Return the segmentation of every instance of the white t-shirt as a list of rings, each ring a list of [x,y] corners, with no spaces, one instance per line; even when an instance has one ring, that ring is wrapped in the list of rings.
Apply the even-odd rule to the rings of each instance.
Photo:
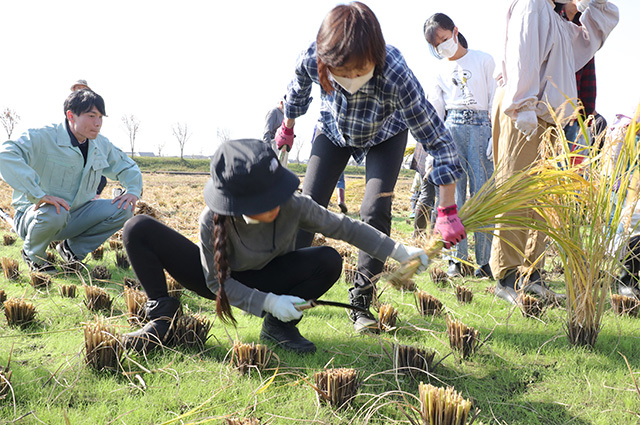
[[[428,94],[428,100],[432,103],[441,119],[444,119],[446,109],[461,109],[481,111],[490,111],[491,105],[495,91],[496,83],[493,77],[495,64],[494,60],[491,55],[481,51],[469,49],[463,57],[452,61],[445,59],[438,61],[437,75],[434,84]]]

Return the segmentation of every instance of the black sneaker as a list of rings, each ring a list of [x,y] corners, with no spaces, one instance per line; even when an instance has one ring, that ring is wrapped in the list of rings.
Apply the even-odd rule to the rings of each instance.
[[[475,270],[474,275],[475,278],[488,278],[493,281],[493,275],[489,264],[486,264],[482,266]]]
[[[76,256],[70,248],[67,241],[65,240],[56,246],[56,249],[63,261],[67,263],[80,263],[81,259]]]
[[[449,265],[447,272],[447,275],[452,278],[461,277],[462,277],[462,271],[460,263],[458,263],[451,261],[450,260]]]
[[[618,294],[629,297],[634,297],[640,299],[640,290],[638,287],[638,282],[637,277],[624,270],[620,276],[616,279],[618,284]]]
[[[348,211],[348,209],[345,203],[339,203],[338,205],[340,209],[342,214],[346,214]]]
[[[30,259],[30,257],[26,254],[24,250],[22,250],[21,253],[23,259],[28,266],[31,272],[37,272],[49,274],[54,274],[59,273],[55,266],[46,261],[40,264],[36,263]]]
[[[511,269],[506,271],[504,277],[500,279],[496,282],[495,293],[496,296],[512,304],[518,304],[518,295],[515,288],[516,282],[518,280],[519,276],[516,269]]]
[[[376,334],[380,332],[378,323],[374,316],[369,312],[365,312],[352,309],[350,312],[350,317],[354,324],[354,330],[358,333],[363,333],[367,332]],[[371,293],[362,294],[356,288],[351,288],[349,291],[349,298],[350,304],[359,307],[366,309],[369,309],[372,297]]]

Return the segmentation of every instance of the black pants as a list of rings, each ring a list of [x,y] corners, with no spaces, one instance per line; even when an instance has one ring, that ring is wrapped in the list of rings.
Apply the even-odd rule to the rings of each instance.
[[[138,215],[126,222],[123,231],[123,240],[132,268],[144,288],[149,300],[168,295],[165,274],[165,270],[184,287],[206,298],[215,299],[215,295],[207,287],[200,257],[199,247],[181,234],[149,216]],[[334,248],[324,246],[297,250],[275,258],[261,270],[231,271],[231,277],[249,287],[263,291],[278,294],[294,295],[307,300],[318,298],[326,292],[339,278],[342,268],[342,258]]]
[[[384,142],[371,148],[366,155],[366,183],[364,196],[360,208],[360,218],[367,223],[389,236],[391,228],[391,210],[393,193],[402,162],[408,134],[406,130]],[[303,185],[303,193],[308,195],[323,207],[327,206],[337,182],[350,157],[349,149],[335,146],[324,134],[319,133],[314,140]],[[372,285],[383,270],[383,263],[360,250],[358,261],[358,273],[353,286],[363,293],[370,293],[373,289]],[[297,239],[297,247],[309,247],[313,240],[313,234],[300,230]]]
[[[640,236],[632,236],[628,243],[628,249],[627,256],[624,261],[623,269],[621,274],[620,279],[624,285],[638,287],[638,281],[640,278]]]

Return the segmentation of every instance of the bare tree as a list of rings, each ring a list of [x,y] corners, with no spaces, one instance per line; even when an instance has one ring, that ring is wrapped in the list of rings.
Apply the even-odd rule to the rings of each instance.
[[[162,156],[162,152],[166,144],[166,142],[162,141],[163,142],[158,142],[156,145],[157,150],[159,158],[160,157]]]
[[[6,106],[0,113],[0,120],[7,134],[8,139],[10,139],[14,129],[16,125],[20,120],[20,116],[16,112],[16,111]]]
[[[296,160],[297,165],[298,164],[300,164],[300,154],[304,145],[304,140],[298,140],[296,144],[294,141],[293,148],[295,154]]]
[[[226,128],[222,128],[218,127],[217,130],[217,138],[221,144],[231,139],[231,134],[230,130]]]
[[[124,124],[129,136],[129,141],[131,149],[131,156],[133,157],[135,149],[135,139],[137,134],[139,130],[139,126],[140,122],[133,114],[126,115],[126,114],[122,116],[122,121]]]
[[[180,146],[180,159],[183,160],[183,155],[184,147],[187,141],[191,135],[188,131],[187,123],[181,123],[177,122],[172,128],[173,135],[175,136]]]

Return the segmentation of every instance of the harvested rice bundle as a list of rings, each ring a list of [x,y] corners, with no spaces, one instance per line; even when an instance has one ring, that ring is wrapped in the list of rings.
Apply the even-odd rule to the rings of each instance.
[[[520,301],[519,305],[523,316],[528,317],[539,317],[542,313],[544,309],[544,303],[539,299],[528,294],[520,294]]]
[[[108,268],[106,266],[98,265],[92,269],[91,274],[92,278],[100,280],[107,280],[111,279],[112,275]]]
[[[236,341],[233,346],[232,364],[243,374],[253,368],[261,370],[268,366],[271,356],[271,352],[265,345],[250,343],[252,344],[247,344]]]
[[[430,316],[439,315],[442,309],[442,303],[436,298],[428,293],[424,291],[420,290],[420,291],[415,292],[416,297],[416,301],[418,310],[422,316]]]
[[[3,271],[5,278],[11,280],[16,280],[20,277],[19,267],[19,263],[15,260],[7,257],[3,257],[0,261]]]
[[[88,365],[99,371],[106,370],[117,371],[119,367],[121,358],[124,351],[124,346],[120,338],[115,332],[115,328],[111,326],[102,318],[96,317],[94,322],[85,324],[84,330],[86,357],[86,361]]]
[[[146,318],[145,305],[147,301],[147,297],[144,292],[125,286],[124,289],[124,299],[126,307],[127,307],[128,321],[132,326],[140,326],[145,322]]]
[[[471,289],[467,287],[459,285],[456,285],[456,297],[459,302],[464,303],[469,303],[472,301],[473,297],[473,293]]]
[[[204,348],[205,343],[212,325],[211,321],[201,314],[197,313],[193,315],[184,314],[177,318],[172,324],[174,327],[173,342],[189,347],[195,347]]]
[[[399,373],[407,373],[413,376],[415,376],[421,373],[427,373],[432,372],[432,365],[435,355],[435,351],[418,348],[413,346],[401,345],[394,345],[393,360],[393,369]]]
[[[92,252],[91,254],[93,259],[97,261],[101,261],[104,257],[104,251],[105,249],[103,245],[101,245],[93,251]]]
[[[468,326],[461,322],[453,319],[447,316],[447,331],[451,348],[458,351],[462,356],[462,358],[467,358],[474,353],[479,343],[479,337],[478,339],[479,332],[473,328]]]
[[[12,234],[8,233],[3,235],[3,241],[5,246],[9,246],[14,244],[16,241],[16,236]]]
[[[184,289],[173,277],[167,274],[166,273],[167,279],[167,285],[168,295],[179,300],[180,300]]]
[[[124,250],[117,250],[115,254],[116,260],[115,262],[117,267],[124,269],[129,269],[130,265],[127,254]]]
[[[618,315],[627,315],[637,317],[640,309],[640,302],[637,298],[616,294],[612,294],[611,299],[612,304],[614,312]]]
[[[51,278],[48,274],[39,272],[31,272],[30,275],[30,284],[35,288],[37,288],[48,287],[51,282]]]
[[[59,286],[59,292],[61,296],[62,297],[75,298],[77,294],[76,292],[77,288],[75,285],[65,285],[63,284]]]
[[[380,330],[388,332],[394,330],[396,324],[398,312],[392,305],[388,304],[381,304],[379,308],[379,322],[378,322]]]
[[[94,286],[84,285],[85,293],[86,297],[85,304],[89,310],[95,311],[106,310],[110,309],[112,304],[112,299],[105,290],[99,287]]]
[[[5,316],[9,326],[22,326],[30,323],[35,319],[36,310],[33,304],[20,299],[14,298],[12,297],[3,302]]]
[[[425,384],[421,382],[419,386],[419,397],[421,405],[421,411],[422,423],[425,425],[462,425],[466,424],[468,419],[470,410],[472,406],[472,402],[463,398],[452,386],[446,389],[433,386],[429,384]]]
[[[333,407],[340,408],[352,400],[356,395],[361,382],[361,373],[355,369],[349,368],[337,368],[335,369],[327,369],[314,375],[316,386],[316,390],[323,401],[330,403]]]

